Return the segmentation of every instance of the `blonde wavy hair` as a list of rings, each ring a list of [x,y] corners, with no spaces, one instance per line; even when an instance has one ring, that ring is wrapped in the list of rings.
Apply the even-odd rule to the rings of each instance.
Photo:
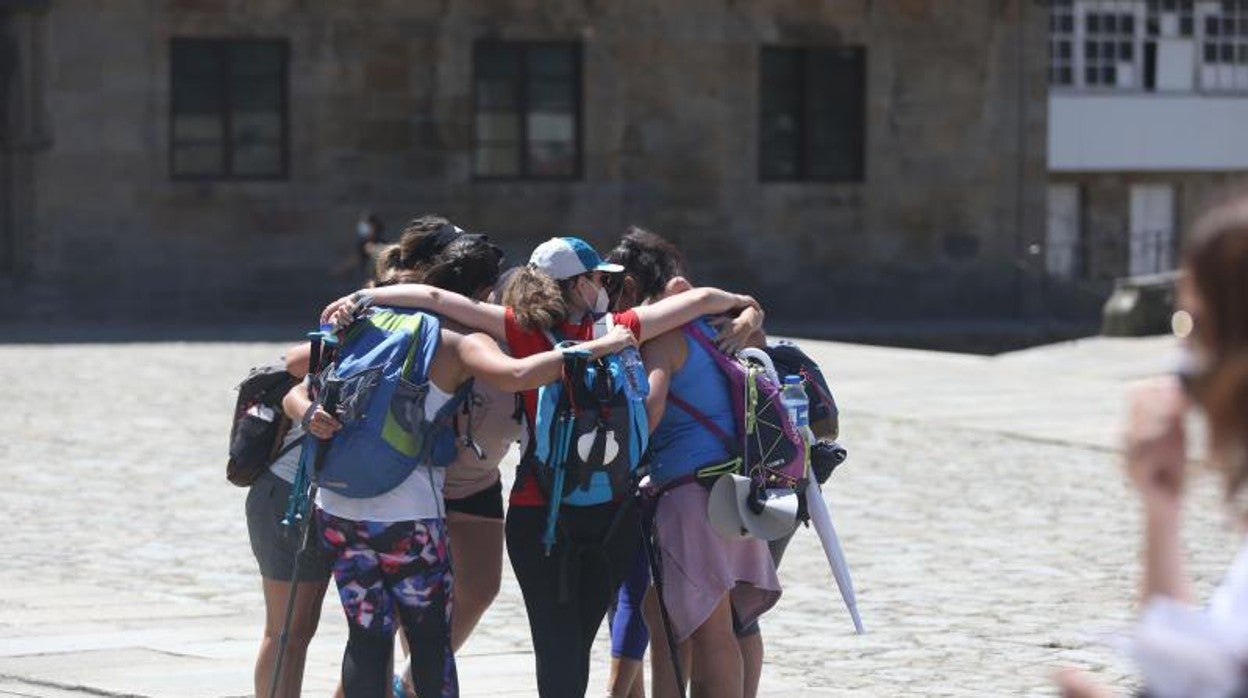
[[[568,295],[576,277],[560,282],[531,265],[525,265],[510,274],[499,296],[500,303],[511,308],[519,325],[531,331],[540,331],[552,329],[566,322],[569,316]]]

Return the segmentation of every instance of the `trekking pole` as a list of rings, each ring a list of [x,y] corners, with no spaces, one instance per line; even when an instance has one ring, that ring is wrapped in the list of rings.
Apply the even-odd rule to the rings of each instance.
[[[674,674],[680,698],[686,698],[687,693],[677,645],[669,614],[664,600],[660,552],[654,538],[654,509],[649,507],[642,517],[643,525],[642,538],[659,608]],[[657,507],[657,501],[651,503],[650,507]]]
[[[546,557],[550,555],[555,541],[556,524],[560,506],[565,478],[564,462],[567,452],[567,443],[572,430],[565,416],[561,414],[556,425],[555,442],[552,446],[551,457],[554,469],[554,477],[548,505],[547,521],[542,540]]]
[[[591,356],[587,351],[570,349],[564,351],[564,388],[560,399],[549,463],[554,469],[554,474],[548,507],[546,527],[542,539],[545,555],[549,556],[555,544],[557,519],[561,503],[566,475],[565,464],[575,426],[575,409],[572,394],[574,383],[583,372],[584,363]]]
[[[310,502],[316,497],[316,485],[311,473],[318,468],[328,448],[329,440],[321,441],[308,432],[303,435],[304,440],[299,463],[285,515],[281,523],[288,531],[290,526],[301,527],[301,541],[292,566],[289,592],[269,694],[269,698],[276,698],[287,646],[299,582],[299,562],[305,558],[311,541],[313,526],[310,515]],[[308,334],[310,345],[309,376],[315,376],[322,371],[332,355],[332,348],[338,342],[331,325],[322,325],[319,331]],[[332,412],[335,407],[337,396],[327,391],[321,404],[326,411]],[[310,386],[315,386],[316,380],[309,380]],[[331,349],[326,351],[325,345],[329,345]]]

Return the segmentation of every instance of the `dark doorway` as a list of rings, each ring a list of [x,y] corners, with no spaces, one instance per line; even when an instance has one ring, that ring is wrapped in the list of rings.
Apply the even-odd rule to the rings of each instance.
[[[17,268],[17,246],[14,207],[14,192],[13,161],[15,141],[12,126],[17,96],[16,84],[18,53],[10,33],[10,15],[0,10],[0,278],[13,277]]]

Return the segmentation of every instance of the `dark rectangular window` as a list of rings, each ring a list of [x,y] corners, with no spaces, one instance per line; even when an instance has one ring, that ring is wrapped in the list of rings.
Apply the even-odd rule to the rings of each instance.
[[[762,49],[760,64],[760,149],[759,154],[760,176],[763,180],[861,181],[864,176],[865,107],[865,50],[860,47],[826,48],[789,48],[767,47]]]
[[[288,42],[284,40],[178,39],[171,43],[171,93],[170,164],[172,177],[180,179],[257,179],[286,177],[288,157],[287,104]]]
[[[474,174],[482,178],[575,179],[581,176],[581,46],[570,42],[544,42],[534,43],[479,41],[474,48],[475,141]]]

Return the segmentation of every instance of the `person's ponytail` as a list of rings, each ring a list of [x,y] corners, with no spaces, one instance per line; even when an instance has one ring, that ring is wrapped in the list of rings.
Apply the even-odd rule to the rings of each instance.
[[[381,282],[393,275],[399,268],[400,261],[402,256],[402,250],[400,245],[396,243],[387,245],[378,253],[376,260],[375,278]]]

